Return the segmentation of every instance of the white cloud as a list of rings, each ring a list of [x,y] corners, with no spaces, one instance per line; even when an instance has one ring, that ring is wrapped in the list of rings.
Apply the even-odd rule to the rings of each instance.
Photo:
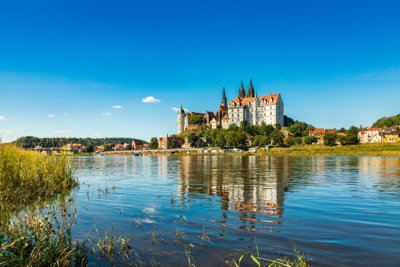
[[[0,115],[0,121],[4,121],[6,119],[5,116]]]
[[[120,109],[124,108],[120,105],[115,105],[111,107],[114,109]]]
[[[173,107],[172,110],[175,112],[177,112],[181,109],[177,107]],[[185,108],[183,108],[185,112],[188,112],[189,110]]]
[[[151,103],[153,104],[161,102],[161,100],[153,97],[154,96],[149,96],[143,99],[142,100],[143,103]]]
[[[68,113],[62,113],[63,116],[68,116],[70,114]]]
[[[9,134],[14,133],[14,130],[6,129],[2,130],[0,130],[0,134]]]
[[[110,112],[105,112],[100,115],[104,116],[110,116],[113,114]]]
[[[16,129],[20,131],[25,130],[25,128],[20,126],[16,128]]]
[[[53,114],[50,114],[49,113],[48,118],[54,118],[57,117]]]

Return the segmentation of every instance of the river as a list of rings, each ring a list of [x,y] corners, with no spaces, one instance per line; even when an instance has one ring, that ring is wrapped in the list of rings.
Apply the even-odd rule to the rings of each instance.
[[[156,157],[84,157],[74,158],[75,173],[80,182],[80,188],[74,194],[78,215],[73,231],[74,238],[81,239],[104,234],[129,237],[134,252],[132,259],[144,265],[187,266],[189,257],[196,266],[219,266],[231,263],[233,259],[247,252],[255,253],[255,243],[259,248],[261,255],[268,258],[280,256],[292,256],[295,248],[312,258],[312,266],[398,266],[400,259],[400,157],[337,157],[333,156],[301,157],[257,156],[160,156]]]

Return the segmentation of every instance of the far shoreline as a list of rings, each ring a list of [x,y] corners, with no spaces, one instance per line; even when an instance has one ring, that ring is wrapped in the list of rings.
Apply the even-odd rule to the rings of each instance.
[[[400,144],[384,144],[381,143],[377,144],[366,144],[347,146],[335,146],[313,145],[307,145],[287,147],[278,147],[272,148],[268,151],[263,151],[261,149],[257,152],[228,152],[224,153],[212,152],[212,148],[204,149],[209,151],[209,153],[203,153],[203,149],[196,149],[154,150],[150,151],[146,150],[132,151],[134,150],[120,151],[115,151],[103,152],[99,154],[74,154],[69,156],[246,156],[250,155],[263,156],[400,156]],[[218,148],[214,148],[215,151]]]

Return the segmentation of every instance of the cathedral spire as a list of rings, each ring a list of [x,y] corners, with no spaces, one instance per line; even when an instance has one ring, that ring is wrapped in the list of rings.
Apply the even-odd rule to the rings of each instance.
[[[227,102],[226,93],[225,87],[223,87],[223,92],[221,102],[221,106],[227,106]]]
[[[183,108],[182,103],[181,106],[178,112],[178,114],[184,114],[185,112],[185,110]]]
[[[241,86],[239,90],[239,98],[245,98],[245,91],[243,83],[243,80],[241,83]]]
[[[255,92],[252,82],[252,80],[250,80],[250,84],[248,90],[247,97],[255,97]]]

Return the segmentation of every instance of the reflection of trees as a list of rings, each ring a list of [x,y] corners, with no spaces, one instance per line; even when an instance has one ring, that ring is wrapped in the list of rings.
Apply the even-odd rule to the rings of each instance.
[[[260,213],[270,215],[280,215],[282,211],[285,187],[287,187],[288,171],[288,158],[284,157],[257,157],[253,156],[243,157],[214,157],[182,157],[179,172],[179,193],[182,195],[189,194],[194,198],[197,194],[201,195],[220,196],[221,210],[232,210],[241,212],[240,219],[244,221],[257,221],[256,215]]]

